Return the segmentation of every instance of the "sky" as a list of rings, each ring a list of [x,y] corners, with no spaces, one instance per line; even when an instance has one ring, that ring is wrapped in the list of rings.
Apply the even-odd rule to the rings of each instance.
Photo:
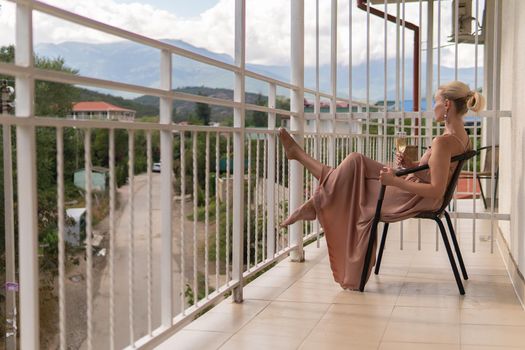
[[[47,3],[87,17],[156,39],[178,39],[217,53],[223,53],[234,56],[234,0],[66,0],[42,0]],[[288,65],[290,61],[290,0],[247,0],[247,43],[246,54],[248,63],[271,65]],[[84,28],[37,12],[34,17],[34,42],[58,43],[68,41],[95,42],[112,42],[120,39],[94,30]],[[352,48],[352,65],[366,63],[366,13],[355,7],[356,1],[352,0],[353,23]],[[349,0],[340,0],[338,7],[338,65],[348,66],[349,40]],[[305,65],[315,66],[315,0],[305,0]],[[330,0],[320,0],[320,64],[328,64],[330,60]],[[0,45],[14,43],[14,4],[0,0],[0,26],[2,30]],[[371,16],[370,60],[384,60],[384,20]],[[446,44],[451,31],[451,1],[442,0],[441,44]],[[474,66],[474,45],[461,45],[458,54],[461,68]],[[387,52],[389,58],[395,58],[395,24],[388,24]],[[443,66],[454,67],[454,45],[441,49],[441,62]],[[419,4],[407,2],[405,14],[408,21],[419,23]],[[406,30],[406,59],[412,58],[412,32]],[[395,5],[388,5],[389,13],[395,14]],[[422,14],[426,14],[426,5],[424,1]],[[480,49],[479,62],[482,62],[482,49]],[[377,5],[379,9],[384,10],[384,5]],[[480,2],[480,14],[484,3]]]

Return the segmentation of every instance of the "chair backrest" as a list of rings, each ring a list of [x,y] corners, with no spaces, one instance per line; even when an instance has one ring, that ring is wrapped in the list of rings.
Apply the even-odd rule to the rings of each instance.
[[[449,204],[452,198],[463,166],[466,161],[474,157],[478,151],[470,150],[460,155],[460,160],[457,160],[458,163],[448,184],[445,192],[443,202],[441,206],[435,213],[439,215],[444,211]]]
[[[488,146],[486,147],[485,148],[485,155],[483,172],[490,173],[492,170],[492,146]],[[495,171],[497,171],[499,163],[499,145],[494,145],[495,151]]]

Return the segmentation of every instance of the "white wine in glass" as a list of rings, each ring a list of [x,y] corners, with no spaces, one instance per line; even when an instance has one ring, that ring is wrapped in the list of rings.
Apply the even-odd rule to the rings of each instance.
[[[406,149],[407,145],[407,140],[406,133],[404,132],[399,132],[397,135],[395,142],[396,146],[396,150],[400,153],[404,153]]]

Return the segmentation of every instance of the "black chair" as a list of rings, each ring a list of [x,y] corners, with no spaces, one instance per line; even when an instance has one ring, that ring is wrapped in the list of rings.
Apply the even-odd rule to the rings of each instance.
[[[461,279],[455,261],[447,236],[445,228],[441,220],[441,215],[445,216],[455,250],[462,272],[464,280],[468,280],[468,276],[463,261],[459,247],[449,214],[445,210],[452,198],[463,166],[466,161],[476,155],[478,151],[469,151],[451,158],[451,162],[459,162],[446,189],[441,207],[435,211],[422,212],[416,215],[415,218],[428,219],[434,220],[438,225],[451,265],[458,287],[460,294],[464,295],[465,293]],[[381,209],[386,187],[384,184],[381,188],[371,229],[367,252],[365,258],[359,289],[363,293],[373,251],[373,247],[377,234],[377,230],[380,219]],[[384,223],[383,233],[378,256],[375,269],[375,274],[379,273],[380,266],[388,229],[389,223]],[[403,176],[423,170],[428,169],[429,165],[424,165],[396,171],[396,176]]]
[[[492,146],[486,146],[478,149],[478,152],[485,150],[484,166],[483,170],[476,173],[476,178],[481,194],[485,210],[487,208],[487,203],[481,180],[486,179],[490,180],[492,175]],[[493,195],[495,206],[497,206],[497,192],[499,173],[499,145],[494,146],[495,154],[495,170],[494,174],[495,178],[494,183]],[[462,171],[460,175],[460,179],[474,179],[474,171]]]

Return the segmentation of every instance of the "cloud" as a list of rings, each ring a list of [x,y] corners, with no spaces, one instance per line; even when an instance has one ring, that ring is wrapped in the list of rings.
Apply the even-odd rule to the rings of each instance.
[[[118,3],[114,0],[46,0],[45,2],[105,23],[157,39],[178,39],[214,52],[234,56],[234,0],[219,0],[216,5],[193,18],[185,18],[140,2],[130,3]],[[246,46],[247,62],[257,64],[290,65],[290,1],[272,0],[258,1],[247,1]],[[367,45],[366,30],[366,13],[355,6],[353,1],[339,1],[338,14],[338,64],[347,66],[349,61],[349,3],[353,6],[352,64],[357,65],[366,62]],[[82,41],[87,42],[112,42],[119,38],[63,21],[40,13],[35,13],[35,43],[46,42]],[[305,64],[311,66],[315,65],[315,0],[305,0]],[[328,64],[330,60],[330,12],[331,0],[320,0],[320,64]],[[384,22],[382,18],[370,16],[370,60],[380,60],[384,59]],[[14,42],[14,5],[3,1],[0,13],[0,26],[6,34],[0,37],[0,46]],[[442,24],[441,43],[445,44],[451,29],[451,2],[442,2]],[[458,54],[461,67],[474,66],[474,45],[461,45]],[[387,51],[389,59],[396,57],[396,25],[388,22],[387,31]],[[454,46],[441,49],[442,65],[454,68]],[[408,21],[419,23],[419,7],[417,3],[406,3],[406,17]],[[411,31],[406,30],[405,59],[412,59],[413,35]],[[389,13],[395,14],[395,5],[388,5]],[[423,16],[426,17],[426,3],[423,3]],[[383,6],[379,4],[378,9],[383,10]],[[424,34],[421,39],[427,40]]]

